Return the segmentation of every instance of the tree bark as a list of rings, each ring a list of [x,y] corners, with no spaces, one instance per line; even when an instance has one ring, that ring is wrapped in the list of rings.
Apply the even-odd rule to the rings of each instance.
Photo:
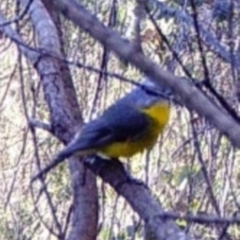
[[[46,55],[41,55],[37,62],[34,64],[36,69],[41,77],[41,82],[43,87],[45,98],[49,108],[52,130],[57,137],[64,143],[69,142],[75,131],[83,123],[81,114],[77,100],[76,94],[68,67],[65,63]],[[72,220],[71,229],[68,239],[81,239],[92,240],[96,238],[97,230],[98,212],[96,178],[91,172],[87,171],[83,165],[75,159],[70,159],[69,166],[71,177],[71,182],[73,193],[73,204],[71,222]],[[65,59],[65,53],[63,50],[63,40],[60,30],[61,28],[59,19],[50,2],[46,1],[48,12],[41,2],[36,0],[32,2],[29,11],[30,16],[39,41],[39,47],[48,53],[53,54]],[[84,172],[86,184],[80,184]],[[29,0],[21,0],[25,7]]]
[[[190,240],[191,238],[180,229],[171,219],[163,217],[164,210],[156,199],[152,196],[150,191],[144,183],[139,182],[131,178],[124,168],[120,161],[116,160],[109,161],[107,160],[103,160],[99,157],[95,157],[90,161],[86,160],[85,163],[94,173],[100,176],[103,180],[111,185],[117,192],[119,194],[125,198],[131,206],[139,215],[145,222],[145,223],[151,231],[156,240]]]
[[[183,104],[191,110],[195,110],[198,114],[206,118],[225,135],[226,135],[235,147],[240,147],[240,125],[235,119],[218,106],[193,84],[185,79],[176,77],[171,73],[162,69],[159,65],[154,62],[135,49],[133,44],[121,38],[121,36],[115,31],[106,27],[93,15],[88,11],[87,11],[83,5],[73,0],[53,0],[57,9],[58,8],[65,17],[72,21],[82,29],[90,34],[93,38],[97,40],[110,50],[114,52],[118,57],[132,64],[141,70],[145,74],[151,78],[151,80],[157,83],[160,82],[171,88],[174,92],[180,96]]]

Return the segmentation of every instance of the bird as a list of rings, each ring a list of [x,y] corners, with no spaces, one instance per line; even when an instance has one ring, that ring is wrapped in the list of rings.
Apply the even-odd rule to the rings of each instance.
[[[41,171],[35,178],[36,178],[44,174],[61,162],[73,155],[80,157],[83,156],[93,155],[95,154],[107,159],[129,158],[141,152],[154,146],[159,136],[163,131],[169,121],[170,115],[170,97],[173,95],[171,89],[164,85],[154,83],[150,78],[146,76],[143,82],[137,85],[132,91],[121,98],[103,112],[100,116],[84,125],[75,135],[68,145],[59,152],[52,162]]]

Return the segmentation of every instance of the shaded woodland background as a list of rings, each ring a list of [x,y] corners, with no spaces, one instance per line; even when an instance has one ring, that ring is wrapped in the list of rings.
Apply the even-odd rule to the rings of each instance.
[[[93,38],[63,16],[50,1],[0,1],[1,10],[0,19],[0,168],[0,239],[94,239],[93,235],[84,237],[76,230],[74,236],[73,229],[89,218],[79,213],[78,219],[73,209],[75,187],[79,186],[74,179],[71,162],[69,170],[67,163],[62,164],[48,174],[44,181],[48,188],[47,192],[43,190],[45,185],[40,181],[32,186],[29,185],[31,179],[38,171],[38,164],[45,166],[64,145],[48,131],[55,118],[64,125],[61,113],[57,118],[48,103],[50,93],[57,94],[63,90],[50,90],[46,95],[47,81],[37,67],[23,53],[21,46],[33,50],[55,60],[53,56],[41,52],[43,42],[39,35],[49,33],[43,24],[41,34],[28,10],[37,14],[37,8],[41,5],[56,26],[63,58],[56,63],[63,72],[68,67],[73,82],[64,79],[71,108],[78,107],[76,102],[70,97],[76,93],[81,115],[77,112],[73,113],[73,119],[86,122],[97,116],[117,99],[132,89],[133,85],[126,80],[137,81],[143,77],[138,69],[119,58]],[[239,120],[234,114],[239,112],[240,80],[239,70],[240,42],[240,4],[238,0],[224,0],[220,1],[206,0],[185,0],[148,1],[151,17],[145,12],[140,18],[141,27],[138,33],[136,11],[138,4],[134,0],[92,1],[78,1],[108,27],[113,29],[132,42],[137,40],[139,34],[144,54],[165,69],[180,77],[185,77],[194,82],[209,98],[228,114]],[[240,239],[239,217],[240,203],[240,153],[223,134],[206,119],[182,106],[172,104],[171,122],[152,150],[125,161],[126,166],[133,176],[144,181],[149,187],[153,195],[165,210],[178,214],[204,216],[204,221],[176,219],[175,223],[193,239]],[[94,227],[97,238],[102,240],[141,239],[151,240],[156,238],[149,233],[140,217],[114,189],[97,177],[97,193],[88,194],[98,202],[98,224],[96,229],[96,221],[87,225]],[[68,130],[74,133],[75,129],[70,124],[57,133],[57,137]],[[56,103],[60,109],[63,102],[59,97]],[[22,42],[9,30],[11,29],[22,38]],[[40,18],[47,26],[49,19]],[[223,224],[216,224],[216,219],[221,219]],[[60,140],[66,142],[70,135]],[[80,186],[79,195],[85,191]]]

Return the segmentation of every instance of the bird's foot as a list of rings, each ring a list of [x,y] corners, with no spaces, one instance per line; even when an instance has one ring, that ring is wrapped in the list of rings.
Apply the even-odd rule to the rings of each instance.
[[[103,177],[103,172],[107,172],[108,178],[114,179],[113,180],[114,184],[116,188],[119,188],[126,184],[131,184],[140,185],[149,190],[147,186],[143,181],[133,178],[119,159],[115,158],[106,160],[99,156],[91,156],[93,157],[87,159],[85,163],[95,172],[95,174],[99,175]],[[104,179],[108,182],[106,178]]]

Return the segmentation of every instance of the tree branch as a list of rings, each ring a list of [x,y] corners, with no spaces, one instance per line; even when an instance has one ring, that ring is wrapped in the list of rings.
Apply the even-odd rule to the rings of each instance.
[[[97,156],[90,159],[85,160],[84,163],[87,167],[97,175],[99,175],[104,181],[108,183],[122,196],[126,199],[131,206],[140,216],[151,229],[156,239],[167,240],[184,240],[191,239],[169,218],[161,217],[164,213],[163,209],[159,203],[151,194],[148,188],[143,183],[137,182],[137,180],[130,178],[124,167],[120,161],[116,160],[104,160]]]
[[[197,112],[202,116],[207,118],[210,121],[223,133],[228,137],[234,146],[240,147],[240,125],[230,116],[224,112],[200,90],[191,83],[185,79],[176,77],[171,73],[160,68],[158,64],[155,63],[141,53],[135,51],[134,45],[120,37],[118,33],[106,27],[94,16],[85,9],[83,5],[72,0],[53,0],[57,8],[61,11],[64,16],[72,21],[109,49],[116,53],[119,57],[139,68],[142,72],[151,77],[153,81],[157,83],[160,82],[168,86],[181,97],[183,104],[188,108]]]

